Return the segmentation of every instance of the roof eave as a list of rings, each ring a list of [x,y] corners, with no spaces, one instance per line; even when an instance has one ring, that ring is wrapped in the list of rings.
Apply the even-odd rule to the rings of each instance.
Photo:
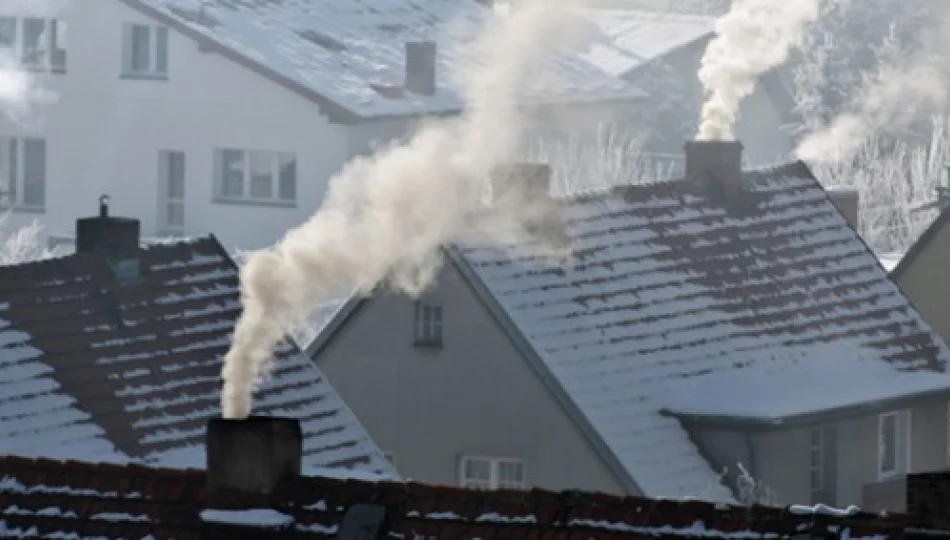
[[[685,424],[706,427],[745,431],[774,431],[814,425],[875,415],[905,408],[928,401],[943,402],[950,400],[950,388],[919,392],[897,397],[871,401],[787,416],[759,417],[732,415],[719,415],[680,413],[667,409],[660,410],[661,414],[676,418]]]

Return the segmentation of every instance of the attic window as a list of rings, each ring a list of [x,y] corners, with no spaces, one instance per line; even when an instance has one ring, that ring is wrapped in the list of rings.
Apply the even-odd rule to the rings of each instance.
[[[299,36],[315,44],[323,47],[331,51],[338,52],[344,51],[346,47],[342,42],[328,35],[311,30],[298,31]]]
[[[196,24],[210,28],[213,28],[220,25],[220,22],[212,16],[207,13],[204,7],[196,10],[174,6],[170,6],[166,8],[179,18],[191,23]]]
[[[432,303],[415,302],[415,338],[414,343],[418,346],[441,347],[443,340],[443,310],[441,305]]]

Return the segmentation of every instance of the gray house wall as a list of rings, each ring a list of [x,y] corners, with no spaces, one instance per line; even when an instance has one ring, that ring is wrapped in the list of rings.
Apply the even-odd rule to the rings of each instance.
[[[443,305],[443,346],[440,350],[414,347],[414,301],[402,295],[379,295],[364,303],[316,358],[320,367],[384,452],[392,453],[400,476],[432,483],[458,484],[458,466],[461,455],[524,460],[526,485],[556,490],[574,488],[622,494],[623,488],[528,363],[519,354],[503,330],[450,262],[445,266],[435,286],[423,297]]]
[[[878,468],[878,414],[831,421],[821,425],[799,427],[781,430],[746,432],[721,428],[693,427],[690,432],[704,453],[720,469],[724,466],[734,473],[736,463],[742,463],[756,480],[772,489],[781,504],[821,502],[842,507],[849,505],[868,506],[863,493],[866,485],[879,483]],[[948,408],[946,402],[927,400],[917,402],[908,407],[911,415],[909,472],[943,470],[947,465]],[[827,456],[824,462],[826,474],[826,490],[817,494],[812,494],[809,473],[811,428],[821,428],[827,439],[833,433],[833,443],[826,443]]]

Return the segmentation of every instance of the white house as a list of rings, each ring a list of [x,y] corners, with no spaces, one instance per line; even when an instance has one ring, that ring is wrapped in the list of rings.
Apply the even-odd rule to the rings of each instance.
[[[449,68],[472,55],[460,48],[470,36],[447,24],[459,20],[475,23],[494,14],[483,5],[471,0],[367,0],[360,2],[329,0],[257,2],[218,0],[85,0],[66,2],[0,2],[0,48],[7,48],[40,85],[56,94],[57,102],[36,107],[30,123],[17,116],[0,118],[1,208],[12,209],[12,226],[39,219],[49,234],[71,234],[75,219],[90,212],[100,194],[109,194],[116,212],[141,219],[143,236],[215,233],[227,247],[255,248],[274,242],[287,229],[306,219],[318,206],[330,178],[350,157],[368,152],[374,142],[402,135],[421,115],[458,113],[462,103]],[[537,79],[522,95],[542,115],[562,106],[586,112],[579,116],[594,122],[609,115],[604,106],[644,97],[634,85],[602,72],[578,57],[557,61],[559,86]]]

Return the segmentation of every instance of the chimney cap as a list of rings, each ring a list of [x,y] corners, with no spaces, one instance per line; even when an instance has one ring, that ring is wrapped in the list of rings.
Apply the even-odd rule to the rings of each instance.
[[[108,218],[108,204],[111,198],[108,194],[101,194],[98,200],[99,202],[99,214],[101,218]]]

